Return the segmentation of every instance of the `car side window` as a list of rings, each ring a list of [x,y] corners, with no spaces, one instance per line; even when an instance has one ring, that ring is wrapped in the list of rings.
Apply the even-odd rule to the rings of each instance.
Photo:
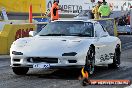
[[[106,35],[106,30],[102,27],[103,26],[98,23],[95,23],[95,28],[94,26],[95,30],[95,37],[104,36],[102,34]]]

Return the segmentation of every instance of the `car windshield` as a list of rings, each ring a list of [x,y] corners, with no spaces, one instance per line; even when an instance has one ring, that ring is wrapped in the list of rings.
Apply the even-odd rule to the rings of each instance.
[[[57,22],[52,22],[46,25],[38,34],[40,36],[80,36],[84,37],[82,36],[87,37],[93,37],[94,34],[93,25],[91,22],[74,21],[55,21]]]

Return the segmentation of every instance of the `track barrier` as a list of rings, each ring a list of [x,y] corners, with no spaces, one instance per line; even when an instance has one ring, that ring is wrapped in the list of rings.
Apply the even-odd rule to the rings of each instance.
[[[13,42],[14,41],[18,39],[18,38],[29,37],[29,32],[35,30],[36,28],[35,24],[27,24],[29,23],[24,24],[20,23],[22,24],[5,24],[5,26],[4,26],[2,31],[0,31],[0,54],[9,54],[10,49],[11,45]]]

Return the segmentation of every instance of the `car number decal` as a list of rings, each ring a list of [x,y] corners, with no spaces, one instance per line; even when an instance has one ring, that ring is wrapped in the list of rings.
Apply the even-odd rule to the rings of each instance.
[[[108,60],[113,59],[114,55],[113,53],[111,53],[102,55],[101,54],[100,61],[101,62]]]
[[[35,64],[34,63],[33,68],[42,68],[46,69],[50,68],[50,64]]]

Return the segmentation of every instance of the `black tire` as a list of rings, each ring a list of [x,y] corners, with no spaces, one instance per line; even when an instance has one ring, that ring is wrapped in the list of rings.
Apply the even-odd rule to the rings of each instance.
[[[95,50],[94,46],[90,46],[88,51],[87,54],[86,58],[85,65],[86,66],[90,69],[90,65],[92,65],[93,68],[95,64]]]
[[[27,71],[28,73],[29,68],[25,67],[12,67],[13,71],[16,75],[26,75]]]
[[[113,59],[113,63],[108,65],[109,68],[119,68],[120,66],[120,57],[121,53],[120,49],[120,45],[117,45],[115,49],[115,51]]]

